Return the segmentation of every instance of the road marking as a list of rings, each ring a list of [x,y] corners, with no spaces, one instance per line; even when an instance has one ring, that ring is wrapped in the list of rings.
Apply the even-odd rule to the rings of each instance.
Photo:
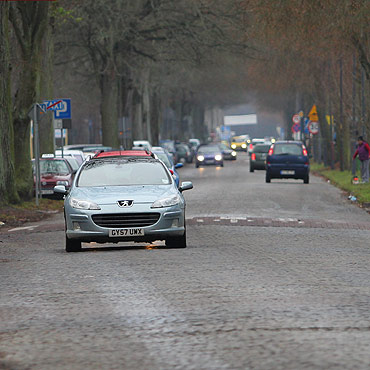
[[[19,227],[8,230],[10,232],[25,230],[32,230],[40,226],[41,225],[33,225],[35,226],[31,226]]]

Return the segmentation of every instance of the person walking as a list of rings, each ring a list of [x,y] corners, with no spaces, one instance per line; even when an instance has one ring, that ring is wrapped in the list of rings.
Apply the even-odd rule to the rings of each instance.
[[[370,148],[369,144],[365,141],[364,141],[362,136],[358,136],[358,144],[356,152],[354,153],[353,160],[358,156],[356,155],[358,155],[361,162],[361,173],[362,183],[368,183],[369,181],[369,164],[370,152]]]

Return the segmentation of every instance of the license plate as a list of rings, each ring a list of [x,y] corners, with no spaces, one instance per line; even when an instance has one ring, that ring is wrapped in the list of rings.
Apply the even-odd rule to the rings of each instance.
[[[281,170],[281,175],[294,175],[295,173],[295,171],[293,170]]]
[[[261,159],[266,159],[267,155],[266,154],[262,154],[261,157]]]
[[[129,229],[110,229],[109,232],[109,237],[113,237],[138,236],[144,236],[144,229],[140,228],[131,228]]]
[[[41,190],[41,194],[46,195],[54,194],[54,190],[53,189],[49,190],[44,189],[46,190]]]

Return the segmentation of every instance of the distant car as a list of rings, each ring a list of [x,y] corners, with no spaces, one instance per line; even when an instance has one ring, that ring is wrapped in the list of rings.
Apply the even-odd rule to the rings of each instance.
[[[175,145],[175,141],[166,139],[167,140],[160,140],[159,142],[160,146],[167,150],[172,156],[174,158],[172,158],[174,163],[178,163],[179,161],[176,150]]]
[[[210,144],[208,145],[202,145],[198,147],[197,153],[195,159],[195,165],[197,169],[199,166],[208,165],[214,165],[223,167],[224,166],[222,153],[220,147],[216,144]]]
[[[152,153],[165,164],[173,176],[175,180],[177,186],[179,186],[180,178],[180,177],[176,169],[183,167],[183,163],[178,163],[174,164],[172,159],[172,155],[165,149],[161,147],[152,147]]]
[[[41,188],[41,192],[42,196],[53,197],[60,197],[60,195],[55,195],[53,190],[55,186],[59,185],[63,185],[68,190],[72,185],[72,184],[76,170],[73,169],[68,159],[66,158],[56,158],[53,157],[49,158],[40,158],[40,168]],[[34,175],[34,190],[36,187],[36,177],[35,162],[36,161],[32,160],[33,171]]]
[[[266,160],[266,182],[270,183],[272,178],[285,178],[302,179],[306,185],[309,183],[309,159],[307,150],[301,142],[293,141],[278,141],[270,147]]]
[[[84,162],[85,158],[84,154],[82,150],[74,150],[71,149],[67,150],[63,150],[63,156],[71,156],[75,158],[79,164],[80,165]],[[55,151],[55,156],[58,157],[62,157],[62,150],[59,149]]]
[[[257,169],[260,170],[265,170],[266,168],[266,161],[267,155],[271,146],[270,144],[256,144],[254,147],[250,157],[250,172],[255,172],[253,171]]]
[[[260,144],[271,144],[270,142],[266,142],[265,139],[254,138],[256,139],[252,139],[248,145],[248,151],[250,156],[253,151],[254,147],[254,146]]]
[[[80,150],[85,153],[87,152],[92,153],[94,153],[98,151],[99,150],[112,150],[112,147],[108,146],[104,146],[101,144],[74,144],[70,145],[67,145],[62,148],[65,150]]]
[[[218,144],[222,152],[223,158],[225,160],[235,160],[237,159],[237,155],[236,151],[231,149],[224,144],[225,143],[222,143]]]
[[[179,144],[175,144],[175,146],[177,154],[177,158],[178,162],[183,162],[192,163],[193,159],[193,155],[190,150],[190,148],[185,144],[181,143]]]
[[[157,240],[165,240],[166,246],[173,248],[186,248],[185,201],[181,192],[193,188],[192,182],[184,182],[178,188],[165,165],[159,160],[151,157],[131,158],[119,157],[121,158],[95,158],[85,162],[78,171],[76,179],[69,192],[64,186],[56,186],[53,191],[65,197],[64,205],[66,252],[81,252],[81,242],[115,243],[131,241],[138,242],[151,242]]]
[[[247,147],[248,145],[247,141],[249,138],[250,137],[246,135],[242,135],[240,136],[234,136],[231,141],[231,149],[236,150],[238,150],[247,151]]]
[[[145,140],[134,140],[133,143],[133,147],[141,147],[145,148],[145,150],[151,151],[152,146],[149,141]]]

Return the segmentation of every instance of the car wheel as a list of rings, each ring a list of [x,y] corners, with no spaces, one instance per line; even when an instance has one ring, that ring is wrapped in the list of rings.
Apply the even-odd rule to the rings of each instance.
[[[66,252],[77,252],[81,251],[81,242],[77,240],[73,240],[69,239],[66,236],[66,248],[65,246]]]
[[[195,167],[198,168],[199,168],[199,164],[196,164]]]
[[[250,172],[254,172],[254,167],[250,165],[250,169],[249,170]]]
[[[224,163],[221,163],[220,166],[223,167],[224,167]]]
[[[270,183],[271,182],[271,178],[269,173],[267,171],[266,174],[266,178],[265,179],[266,183]]]
[[[165,240],[165,243],[168,248],[185,248],[187,247],[186,240],[186,229],[183,236],[170,237]]]
[[[304,180],[304,184],[309,184],[309,175],[308,174],[304,177],[303,182]]]

